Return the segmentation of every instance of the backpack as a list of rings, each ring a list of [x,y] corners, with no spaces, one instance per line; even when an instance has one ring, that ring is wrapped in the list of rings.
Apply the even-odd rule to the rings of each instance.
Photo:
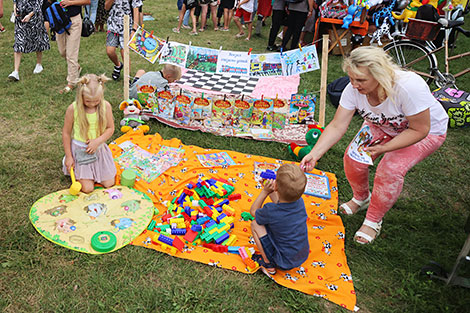
[[[350,81],[348,76],[344,76],[335,80],[329,84],[327,86],[327,93],[329,97],[332,104],[336,107],[338,107],[342,92],[349,83]]]
[[[66,13],[64,8],[60,6],[60,2],[53,2],[46,10],[46,19],[50,24],[50,29],[58,34],[65,32],[69,34],[68,30],[71,26],[71,22],[70,18]]]

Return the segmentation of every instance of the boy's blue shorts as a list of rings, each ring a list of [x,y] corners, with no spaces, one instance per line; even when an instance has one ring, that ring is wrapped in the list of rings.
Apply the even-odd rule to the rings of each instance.
[[[272,242],[270,237],[267,234],[260,238],[260,239],[263,249],[268,259],[273,266],[277,267],[276,263],[274,262],[274,258],[275,248]]]

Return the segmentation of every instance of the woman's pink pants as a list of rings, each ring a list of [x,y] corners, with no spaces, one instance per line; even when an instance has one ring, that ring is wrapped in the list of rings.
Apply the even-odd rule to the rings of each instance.
[[[402,190],[405,176],[408,171],[415,165],[437,150],[445,141],[446,135],[435,135],[429,134],[424,139],[410,146],[393,151],[385,153],[378,165],[376,170],[370,204],[365,218],[373,222],[379,222],[390,208],[395,204]],[[354,198],[358,200],[365,200],[369,195],[369,165],[357,162],[350,158],[347,153],[347,148],[344,157],[344,168],[346,176],[353,191]],[[374,138],[379,138],[386,135],[381,129],[371,123],[365,122],[363,126],[368,124]]]

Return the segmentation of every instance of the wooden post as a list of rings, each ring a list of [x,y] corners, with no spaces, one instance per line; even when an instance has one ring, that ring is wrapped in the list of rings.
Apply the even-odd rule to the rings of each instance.
[[[124,18],[124,56],[123,60],[124,66],[123,70],[124,74],[123,81],[124,87],[123,85],[124,99],[125,100],[129,99],[129,81],[130,71],[129,50],[128,44],[129,40],[129,28],[130,20],[129,15],[125,15]]]
[[[328,52],[329,36],[325,33],[322,40],[322,52],[321,73],[321,77],[320,96],[319,119],[319,123],[321,127],[325,127],[325,117],[326,95],[327,82],[328,60]]]

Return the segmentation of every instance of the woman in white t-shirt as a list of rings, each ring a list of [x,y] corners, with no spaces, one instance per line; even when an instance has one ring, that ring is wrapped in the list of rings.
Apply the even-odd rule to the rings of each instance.
[[[351,82],[342,93],[340,104],[333,119],[326,128],[311,152],[302,159],[301,166],[306,171],[312,170],[316,163],[345,133],[355,112],[364,118],[363,126],[369,126],[372,137],[370,146],[364,148],[374,160],[383,154],[383,157],[377,166],[372,193],[369,192],[368,164],[361,163],[353,159],[347,149],[344,155],[344,167],[346,176],[353,190],[353,198],[339,207],[342,214],[351,215],[368,208],[364,223],[354,237],[355,241],[362,244],[370,243],[379,235],[383,216],[396,202],[402,190],[405,174],[415,165],[438,149],[445,142],[448,117],[442,106],[432,95],[428,86],[421,77],[414,73],[401,70],[382,49],[369,46],[358,48],[352,51],[350,56],[344,60],[343,70],[348,73]]]

